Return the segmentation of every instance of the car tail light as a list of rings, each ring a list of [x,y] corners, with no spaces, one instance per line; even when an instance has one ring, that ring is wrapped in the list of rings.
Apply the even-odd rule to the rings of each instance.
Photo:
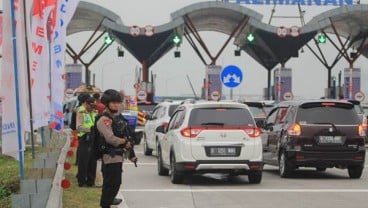
[[[361,136],[366,136],[366,132],[365,129],[362,124],[358,126],[358,135]]]
[[[288,130],[288,134],[292,136],[300,136],[301,134],[302,129],[300,125],[296,123],[292,125],[291,125]]]
[[[354,159],[359,160],[363,160],[364,158],[364,156],[354,156]]]
[[[187,127],[185,128],[180,131],[182,136],[189,138],[195,138],[203,129],[204,128],[196,127]]]
[[[259,137],[261,134],[261,130],[259,128],[255,127],[246,127],[242,129],[247,133],[249,137],[254,138]]]

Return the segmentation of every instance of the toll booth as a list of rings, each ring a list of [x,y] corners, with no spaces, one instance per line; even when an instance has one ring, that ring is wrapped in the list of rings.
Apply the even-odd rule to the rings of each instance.
[[[345,68],[344,71],[344,88],[343,86],[344,92],[344,98],[349,99],[355,99],[355,95],[359,94],[361,91],[361,69],[359,68]],[[349,83],[353,82],[352,83],[352,84]]]
[[[292,86],[292,70],[293,69],[289,68],[280,67],[280,68],[275,69],[274,74],[274,100],[279,101],[291,100],[293,99]]]
[[[207,65],[206,68],[206,74],[205,93],[205,99],[208,100],[215,100],[217,101],[220,97],[221,99],[222,91],[222,83],[220,78],[220,74],[222,69],[222,66],[216,65]]]
[[[79,64],[66,64],[65,67],[66,74],[65,85],[65,89],[71,89],[73,90],[77,88],[82,85],[82,75],[83,65]]]

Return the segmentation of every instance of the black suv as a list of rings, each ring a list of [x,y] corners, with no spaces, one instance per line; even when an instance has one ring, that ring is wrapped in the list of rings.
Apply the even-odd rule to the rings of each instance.
[[[354,109],[354,105],[352,103],[333,100],[310,100],[306,101],[287,101],[279,103],[268,115],[262,126],[263,130],[262,137],[267,141],[264,153],[264,163],[279,166],[279,172],[281,177],[287,177],[291,175],[293,170],[299,167],[314,167],[319,171],[323,171],[327,168],[331,168],[335,167],[344,169],[347,168],[350,178],[360,178],[364,167],[365,153],[365,139],[366,135],[362,123]]]

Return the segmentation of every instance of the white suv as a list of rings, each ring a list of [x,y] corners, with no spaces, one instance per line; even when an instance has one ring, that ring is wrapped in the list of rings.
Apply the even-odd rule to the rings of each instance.
[[[157,142],[159,138],[163,134],[156,132],[156,128],[161,125],[166,124],[169,122],[170,118],[177,106],[179,106],[180,102],[176,101],[172,102],[163,102],[157,105],[152,111],[152,113],[146,116],[146,121],[144,129],[144,154],[147,155],[152,155],[152,150],[156,150],[157,144]]]
[[[158,169],[158,175],[168,175],[171,171],[171,179],[172,183],[182,183],[185,176],[196,173],[228,173],[231,175],[247,174],[250,183],[260,183],[262,178],[262,171],[263,167],[262,156],[262,143],[260,135],[260,130],[256,125],[247,105],[234,102],[218,102],[206,101],[202,102],[184,103],[178,107],[171,118],[167,127],[163,126],[158,126],[157,131],[164,134],[157,147]]]

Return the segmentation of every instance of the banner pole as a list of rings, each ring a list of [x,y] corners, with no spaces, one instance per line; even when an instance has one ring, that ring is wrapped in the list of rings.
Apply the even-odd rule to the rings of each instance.
[[[27,27],[27,11],[26,2],[27,1],[23,0],[23,6],[24,20],[25,34],[25,38],[26,58],[27,75],[28,83],[28,97],[29,103],[30,125],[31,137],[32,155],[32,159],[35,159],[35,154],[34,137],[33,118],[32,107],[32,103],[31,84],[29,58],[28,35],[27,37],[28,32]]]
[[[13,54],[14,70],[15,89],[16,97],[16,108],[17,126],[18,132],[17,130],[18,144],[19,162],[20,178],[22,180],[24,180],[24,168],[22,140],[21,127],[21,125],[20,120],[21,122],[20,113],[19,90],[18,72],[17,55],[16,31],[15,20],[15,6],[14,1],[10,1],[11,3],[11,9],[10,7],[11,15],[12,35]]]

